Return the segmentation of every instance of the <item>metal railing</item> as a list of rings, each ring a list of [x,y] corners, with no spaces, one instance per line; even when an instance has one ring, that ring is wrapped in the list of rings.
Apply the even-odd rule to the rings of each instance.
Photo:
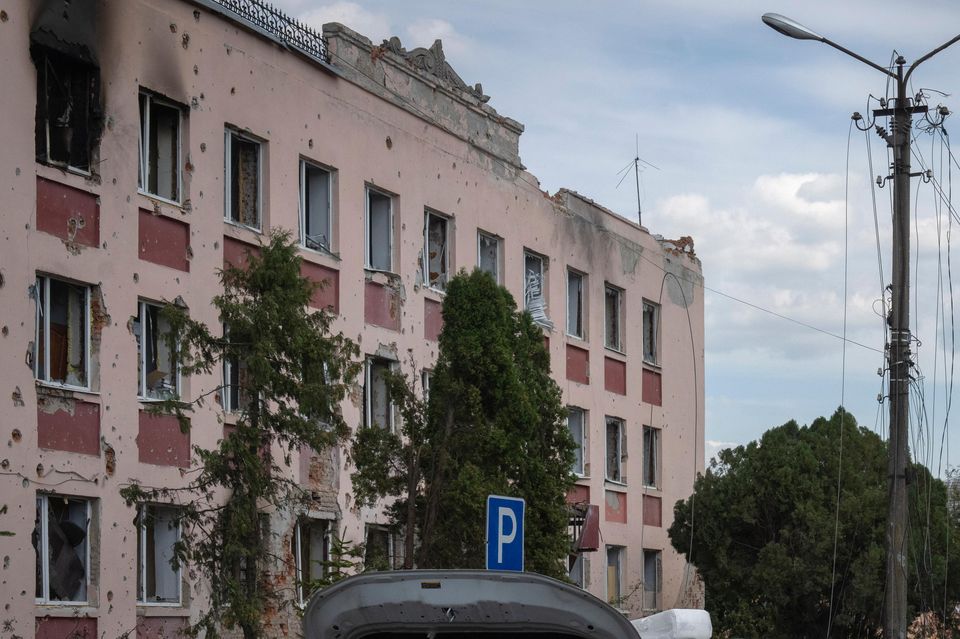
[[[318,32],[306,24],[287,15],[272,5],[260,0],[210,0],[215,4],[230,12],[243,21],[273,37],[278,42],[295,49],[326,64],[330,62],[326,39]]]

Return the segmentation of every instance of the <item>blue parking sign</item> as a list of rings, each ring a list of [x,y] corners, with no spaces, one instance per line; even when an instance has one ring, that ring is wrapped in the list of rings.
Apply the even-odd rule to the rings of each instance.
[[[486,569],[493,570],[516,571],[520,572],[524,571],[524,523],[525,503],[524,499],[494,495],[489,495],[487,499],[486,554]]]

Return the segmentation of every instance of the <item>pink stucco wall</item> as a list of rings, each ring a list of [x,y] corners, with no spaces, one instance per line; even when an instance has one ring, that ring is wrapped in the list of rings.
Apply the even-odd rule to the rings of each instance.
[[[137,395],[137,347],[132,325],[140,300],[182,299],[194,317],[216,328],[220,321],[210,300],[218,291],[217,270],[258,245],[259,232],[224,221],[224,126],[236,127],[263,141],[262,228],[281,227],[298,236],[300,157],[333,169],[333,254],[304,249],[307,276],[334,280],[314,302],[335,309],[333,328],[359,341],[363,354],[394,357],[408,374],[410,362],[429,369],[437,358],[435,306],[443,294],[423,289],[419,269],[425,208],[451,217],[451,270],[475,266],[477,228],[502,236],[501,280],[518,300],[522,295],[523,250],[528,249],[550,258],[544,297],[555,328],[544,333],[564,402],[584,409],[586,417],[585,476],[578,481],[582,493],[598,507],[610,492],[617,494],[617,509],[600,508],[601,548],[591,553],[585,587],[605,597],[605,545],[626,546],[625,593],[641,579],[643,548],[663,550],[663,601],[677,600],[685,569],[666,538],[674,501],[690,493],[696,471],[703,469],[703,378],[703,301],[699,260],[667,250],[646,230],[567,190],[547,198],[520,164],[515,150],[520,127],[464,92],[420,74],[389,51],[372,60],[370,41],[338,26],[327,30],[339,59],[352,61],[336,74],[193,3],[180,0],[99,1],[95,58],[100,61],[104,129],[94,173],[87,175],[36,162],[34,139],[36,68],[30,57],[30,33],[39,3],[15,0],[4,5],[8,19],[0,24],[0,57],[4,62],[4,91],[0,92],[0,187],[4,194],[0,223],[0,352],[4,434],[9,443],[0,488],[9,509],[0,526],[17,534],[0,538],[0,555],[6,557],[0,577],[16,635],[33,636],[35,619],[90,618],[98,636],[116,637],[138,626],[138,618],[188,619],[202,605],[205,585],[189,580],[183,605],[157,609],[136,604],[136,533],[133,510],[118,496],[121,483],[135,480],[154,486],[182,486],[191,445],[213,446],[223,431],[221,406],[211,398],[192,416],[190,433],[146,418]],[[96,321],[90,389],[54,389],[99,414],[97,455],[88,436],[82,445],[49,446],[52,423],[38,413],[38,386],[27,357],[34,339],[35,308],[29,289],[39,272],[94,286]],[[31,543],[38,493],[94,499],[88,603],[81,605],[43,604],[34,600],[35,553]],[[138,193],[139,87],[183,106],[182,155],[183,198],[180,205]],[[585,313],[586,339],[570,338],[563,332],[566,264],[586,274],[587,300],[603,300],[605,282],[624,290],[623,389],[606,390],[603,304],[591,303]],[[365,524],[385,521],[379,509],[355,509],[349,499],[351,470],[346,456],[335,450],[294,465],[292,472],[309,482],[346,539],[362,539]],[[365,185],[394,194],[393,275],[364,270]],[[645,491],[663,500],[662,526],[642,525],[642,429],[644,425],[662,429],[661,485]],[[642,362],[641,299],[661,303],[661,393],[651,402],[647,369]],[[627,487],[605,483],[604,415],[625,419]],[[140,211],[176,222],[175,261],[141,246]],[[181,394],[192,399],[217,389],[220,373],[182,379]],[[409,85],[424,104],[414,109],[382,87]],[[348,424],[361,423],[360,387],[342,406]],[[283,548],[289,548],[289,522],[276,528]],[[577,376],[567,379],[570,349],[576,354]],[[678,274],[685,290],[669,277],[659,300],[664,271]],[[159,622],[142,624],[142,637],[156,633]],[[85,221],[75,234],[67,224],[79,214]],[[184,242],[189,248],[189,268],[180,258]],[[640,604],[629,599],[623,606],[637,614]],[[473,127],[485,128],[491,134],[475,137]],[[163,239],[165,228],[150,231]]]

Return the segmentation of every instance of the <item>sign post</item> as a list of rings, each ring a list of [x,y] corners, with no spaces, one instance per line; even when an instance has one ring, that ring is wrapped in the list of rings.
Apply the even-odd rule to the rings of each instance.
[[[521,498],[517,498],[494,495],[489,495],[487,499],[486,548],[486,569],[493,570],[516,571],[520,572],[524,571],[524,527],[525,501]]]

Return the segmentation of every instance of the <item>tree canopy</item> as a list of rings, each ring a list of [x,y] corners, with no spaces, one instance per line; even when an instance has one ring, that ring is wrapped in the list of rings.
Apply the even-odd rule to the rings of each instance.
[[[672,543],[698,570],[706,587],[706,604],[718,632],[727,636],[774,637],[872,636],[881,627],[884,592],[884,547],[887,506],[887,447],[876,433],[858,426],[853,416],[840,409],[830,419],[820,418],[804,428],[792,421],[768,431],[756,442],[721,451],[695,483],[693,496],[675,503],[675,520],[668,532]],[[960,593],[957,571],[946,571],[948,558],[960,539],[956,514],[948,510],[946,486],[924,467],[915,463],[910,470],[909,586],[911,617],[928,610],[947,618]],[[841,420],[843,431],[839,505],[837,509],[837,483],[840,464]],[[836,572],[832,560],[836,541]]]
[[[424,568],[480,568],[484,566],[486,496],[494,493],[526,499],[526,569],[558,577],[565,575],[561,559],[568,553],[566,492],[572,484],[573,443],[566,426],[566,414],[558,387],[550,375],[550,361],[542,330],[527,313],[518,312],[513,297],[487,274],[476,270],[469,275],[461,273],[449,282],[443,304],[443,328],[439,338],[439,357],[431,377],[428,401],[424,403],[400,376],[390,384],[391,396],[397,401],[404,419],[399,436],[369,428],[357,434],[351,455],[357,468],[353,478],[356,496],[360,503],[372,504],[382,497],[393,497],[392,520],[407,531],[407,543],[412,548],[411,530],[417,531],[416,566]]]
[[[268,576],[276,561],[269,551],[265,523],[271,513],[295,507],[309,498],[290,472],[291,454],[308,447],[317,451],[346,439],[349,433],[339,407],[358,371],[356,346],[341,334],[330,333],[330,314],[307,308],[316,285],[301,275],[298,251],[286,232],[274,231],[268,243],[249,253],[245,267],[229,266],[220,273],[224,292],[212,299],[223,325],[212,328],[195,319],[182,307],[168,303],[162,311],[171,328],[166,338],[183,375],[219,373],[226,362],[240,373],[193,400],[171,397],[154,405],[156,411],[177,414],[183,428],[190,428],[190,413],[213,392],[236,403],[218,445],[212,449],[194,446],[195,466],[189,483],[182,488],[129,486],[121,492],[129,503],[172,502],[179,506],[180,541],[175,546],[176,562],[187,563],[204,577],[210,587],[209,602],[190,631],[214,639],[226,628],[239,628],[246,639],[263,637],[265,616],[287,599]]]

